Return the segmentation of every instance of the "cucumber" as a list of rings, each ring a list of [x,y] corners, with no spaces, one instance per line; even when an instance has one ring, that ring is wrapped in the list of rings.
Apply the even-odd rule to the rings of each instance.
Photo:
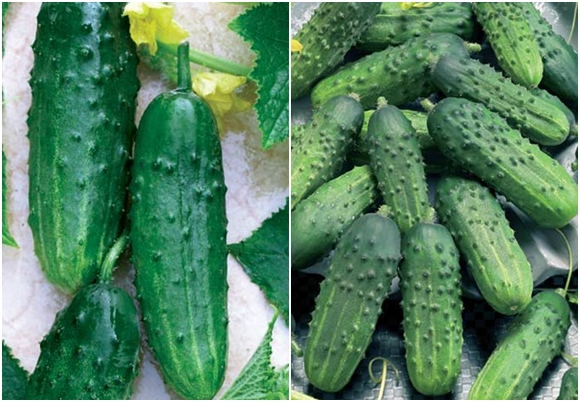
[[[382,304],[388,293],[400,258],[400,236],[398,228],[392,220],[377,214],[367,214],[357,219],[340,239],[331,260],[327,277],[322,283],[310,325],[304,356],[305,372],[308,379],[314,386],[324,391],[333,392],[340,390],[348,383],[354,371],[363,357],[372,337]]]
[[[186,42],[178,48],[178,89],[158,95],[147,107],[139,125],[135,146],[131,188],[133,205],[131,210],[133,259],[136,270],[136,284],[149,344],[164,376],[166,383],[182,397],[190,399],[211,399],[218,391],[224,379],[227,355],[227,268],[225,187],[220,143],[216,123],[208,105],[192,92],[188,58],[189,48]]]
[[[418,139],[415,130],[398,108],[388,105],[382,105],[371,115],[365,140],[369,145],[370,165],[377,180],[378,185],[385,203],[389,208],[393,219],[402,233],[406,233],[414,224],[424,221],[433,221],[433,211],[429,204],[426,177]]]
[[[354,45],[362,33],[370,24],[379,11],[381,3],[347,2],[340,3],[336,2],[322,2],[316,9],[311,17],[302,27],[294,39],[302,43],[303,49],[299,52],[291,52],[291,98],[296,99],[307,94],[312,85],[320,78],[332,71],[343,59],[348,50]]]
[[[428,126],[429,132],[444,155],[478,177],[517,206],[541,227],[558,228],[567,224],[578,213],[578,190],[577,185],[560,164],[522,136],[518,131],[511,129],[503,119],[480,104],[457,98],[445,98],[428,115]]]
[[[433,34],[431,35],[412,39],[401,45],[383,50],[367,56],[346,65],[338,70],[332,75],[320,81],[314,88],[311,95],[312,102],[316,107],[334,96],[355,93],[360,97],[360,101],[365,109],[375,108],[379,95],[385,97],[389,104],[396,106],[402,105],[413,101],[420,97],[426,97],[436,90],[430,79],[430,69],[442,55],[449,54],[464,60],[469,57],[465,44],[461,38],[452,34]]]
[[[328,101],[315,111],[312,119],[304,128],[299,141],[293,148],[291,152],[292,161],[291,172],[292,189],[291,194],[291,209],[295,207],[300,200],[308,196],[321,185],[339,175],[345,167],[346,158],[350,151],[363,123],[363,110],[358,101],[354,97],[346,96],[338,96]]]
[[[537,96],[531,91],[506,79],[502,74],[491,67],[476,60],[463,60],[450,57],[442,57],[433,70],[432,74],[433,82],[446,96],[463,98],[480,103],[505,118],[510,126],[520,131],[522,135],[539,144],[551,146],[560,144],[565,140],[570,132],[570,124],[562,110],[551,101]]]
[[[512,78],[514,82],[529,88],[536,87],[542,79],[543,65],[539,49],[534,38],[531,27],[517,3],[509,2],[490,3],[482,2],[473,2],[472,6],[477,19],[481,24],[495,54],[499,64],[503,71]]]
[[[437,186],[436,210],[441,221],[450,231],[462,255],[467,263],[467,267],[485,300],[498,312],[508,315],[515,314],[524,309],[531,299],[533,287],[533,277],[531,267],[522,249],[517,242],[503,210],[499,202],[486,187],[473,180],[457,177],[445,177],[440,180]]]
[[[561,386],[559,394],[556,400],[578,400],[578,367],[572,367],[565,372],[562,378]]]
[[[418,223],[403,238],[401,249],[403,257],[403,261],[399,268],[400,286],[402,297],[403,322],[406,364],[410,379],[414,387],[421,393],[427,395],[443,395],[451,392],[460,372],[461,354],[463,339],[459,254],[449,231],[443,226],[436,224]]]
[[[532,30],[533,36],[539,48],[544,70],[543,76],[540,86],[561,98],[561,99],[577,103],[578,99],[578,56],[572,46],[567,43],[563,38],[554,32],[551,26],[541,15],[531,2],[516,3],[522,8],[524,15]]]
[[[292,213],[291,228],[291,253],[292,269],[304,268],[329,252],[346,229],[376,201],[379,195],[375,179],[370,168],[366,166],[359,166],[319,187],[312,195],[300,202]]]
[[[126,201],[131,145],[135,127],[134,118],[138,87],[136,50],[130,37],[128,19],[122,16],[124,3],[43,3],[38,14],[38,28],[33,46],[35,62],[31,75],[32,102],[28,117],[30,201],[29,223],[33,234],[35,252],[47,279],[65,293],[72,294],[93,281],[107,251],[119,234]]]
[[[551,94],[547,91],[543,89],[539,88],[535,88],[531,90],[533,95],[537,97],[550,103],[559,109],[566,117],[569,123],[570,129],[569,128],[570,135],[577,136],[578,134],[578,127],[576,121],[575,115],[558,97]]]
[[[499,343],[479,373],[469,393],[469,400],[525,400],[532,391],[534,386],[541,376],[544,370],[555,357],[560,354],[570,323],[570,311],[567,301],[555,291],[544,291],[535,295],[527,308],[512,321],[506,335]]]
[[[21,366],[19,361],[12,354],[10,347],[2,339],[2,400],[22,400],[26,397],[28,386],[28,374]]]
[[[356,47],[368,51],[376,51],[401,44],[408,40],[434,33],[451,33],[468,40],[473,39],[476,31],[475,20],[470,3],[434,3],[430,6],[417,8],[413,7],[405,11],[399,3],[383,2],[380,11],[370,26],[361,36]]]

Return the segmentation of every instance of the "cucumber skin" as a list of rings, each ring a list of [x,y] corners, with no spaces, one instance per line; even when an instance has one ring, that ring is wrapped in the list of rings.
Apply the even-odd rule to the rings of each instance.
[[[530,25],[541,55],[544,69],[543,77],[540,86],[561,98],[577,104],[578,98],[578,55],[570,45],[560,36],[554,32],[550,24],[544,19],[536,8],[529,2],[517,3],[522,9],[525,17]]]
[[[383,301],[387,297],[400,257],[400,235],[395,223],[389,219],[377,214],[366,214],[355,221],[340,240],[333,255],[326,279],[321,283],[321,291],[317,298],[307,339],[304,357],[305,370],[307,377],[314,386],[326,392],[334,392],[340,390],[347,384],[362,358],[371,340]]]
[[[569,131],[570,135],[577,136],[578,134],[578,128],[575,116],[573,112],[556,96],[551,94],[547,91],[543,89],[539,88],[535,88],[531,91],[534,96],[550,103],[554,106],[558,108],[566,117],[568,121],[569,125]]]
[[[413,101],[420,97],[427,97],[436,90],[430,79],[430,70],[438,58],[443,54],[449,54],[465,59],[469,57],[463,40],[454,34],[434,34],[428,36],[412,39],[399,46],[390,48],[372,54],[344,66],[328,77],[320,81],[314,88],[311,95],[312,104],[316,106],[335,96],[355,93],[360,97],[360,101],[365,109],[374,108],[378,97],[384,96],[390,105],[399,106]]]
[[[483,64],[476,60],[459,60],[448,57],[442,57],[433,70],[432,76],[434,84],[449,97],[459,97],[483,104],[489,109],[505,118],[510,126],[520,131],[522,135],[539,144],[550,146],[561,144],[567,137],[570,132],[570,125],[567,117],[560,107],[549,101],[544,97],[539,97],[525,88],[512,82],[490,66]]]
[[[421,393],[427,395],[443,395],[452,391],[460,371],[461,355],[463,340],[459,253],[449,232],[445,227],[437,224],[418,223],[405,236],[402,243],[403,261],[399,268],[400,286],[402,298],[403,321],[407,370],[413,386]]]
[[[208,105],[192,93],[175,90],[157,96],[147,108],[140,122],[135,145],[132,183],[131,236],[138,294],[150,346],[168,385],[185,398],[194,399],[211,399],[218,391],[224,379],[227,356],[227,269],[225,188],[222,164],[221,148],[216,124]]]
[[[2,380],[3,384],[2,389],[2,400],[24,400],[28,391],[29,382],[28,381],[28,373],[20,366],[20,362],[13,356],[10,348],[2,339]]]
[[[300,200],[308,196],[321,185],[339,175],[344,168],[347,156],[350,152],[356,136],[360,131],[363,121],[363,110],[359,102],[350,96],[337,96],[324,104],[317,110],[315,110],[311,121],[305,126],[300,135],[300,139],[291,151],[292,160],[291,173],[292,190],[291,195],[291,210],[295,207]]]
[[[406,41],[421,36],[437,33],[448,33],[457,35],[466,40],[472,40],[476,31],[475,20],[470,3],[435,3],[429,7],[404,10],[396,3],[387,3],[382,4],[381,9],[368,29],[364,31],[357,44],[357,48],[369,51],[375,51],[382,50],[390,46],[400,45]]]
[[[126,200],[131,144],[135,129],[134,118],[138,87],[136,50],[130,37],[128,19],[121,17],[124,3],[43,3],[38,16],[38,31],[33,47],[35,64],[31,74],[32,102],[28,119],[30,147],[29,162],[30,190],[29,194],[30,208],[29,222],[34,239],[35,253],[48,280],[67,294],[73,294],[94,280],[103,258],[118,236]]]
[[[314,12],[310,20],[306,22],[294,39],[299,41],[303,46],[302,52],[291,52],[291,96],[293,100],[305,95],[316,81],[330,72],[342,61],[344,56],[356,42],[360,36],[367,28],[379,11],[381,3],[345,2],[322,2]]]
[[[578,212],[578,192],[577,185],[563,167],[516,131],[510,128],[500,116],[491,112],[482,105],[458,98],[446,98],[437,104],[428,117],[429,132],[444,155],[481,179],[516,205],[540,226],[550,228],[559,228],[567,224]]]
[[[572,367],[566,371],[562,378],[560,391],[557,400],[578,400],[578,367]]]
[[[525,400],[532,391],[534,386],[541,376],[544,370],[555,357],[560,354],[570,323],[570,311],[567,301],[555,291],[543,291],[532,298],[531,302],[525,310],[512,321],[506,335],[499,343],[478,375],[469,393],[468,400]]]
[[[132,384],[137,374],[140,343],[139,322],[137,311],[132,299],[125,291],[105,283],[86,286],[78,292],[67,307],[57,314],[55,321],[50,331],[40,344],[41,353],[35,369],[30,378],[27,399],[64,399],[68,400],[129,399],[132,393]]]
[[[533,285],[533,278],[531,266],[517,241],[498,200],[486,188],[475,181],[458,177],[445,177],[440,180],[437,186],[436,210],[440,219],[450,231],[467,263],[467,267],[474,278],[485,300],[497,311],[506,315],[513,315],[523,310],[531,300]]]
[[[415,130],[399,109],[394,106],[384,105],[374,112],[370,119],[367,134],[365,140],[369,146],[370,165],[377,179],[378,186],[386,204],[389,208],[393,219],[402,233],[406,233],[414,224],[423,221],[433,221],[433,212],[429,204],[426,177],[422,156]]]
[[[292,269],[298,269],[304,268],[329,252],[347,228],[375,202],[379,196],[376,181],[369,166],[360,166],[324,184],[308,197],[300,202],[292,213],[291,230],[291,253]]]
[[[473,2],[472,6],[477,19],[481,24],[502,69],[515,82],[527,88],[537,87],[542,79],[543,71],[543,65],[541,56],[530,26],[521,8],[515,3],[502,2],[498,3]]]

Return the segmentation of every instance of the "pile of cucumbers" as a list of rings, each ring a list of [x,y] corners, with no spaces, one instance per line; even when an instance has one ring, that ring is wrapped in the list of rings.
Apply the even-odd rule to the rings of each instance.
[[[292,270],[303,270],[322,261],[328,266],[313,311],[304,348],[304,371],[310,384],[325,392],[338,392],[348,384],[370,344],[380,314],[393,314],[382,309],[396,276],[400,291],[406,367],[411,384],[421,394],[435,396],[449,395],[455,388],[462,363],[463,329],[461,276],[472,276],[484,301],[499,314],[512,317],[509,327],[471,386],[468,399],[527,399],[548,365],[561,353],[571,322],[567,293],[573,262],[565,289],[535,290],[531,264],[518,243],[504,210],[506,200],[524,213],[538,227],[557,230],[569,224],[578,214],[578,188],[569,166],[563,166],[552,156],[557,150],[577,142],[577,53],[557,34],[530,3],[359,3],[321,3],[293,38],[304,45],[301,51],[292,53],[292,98],[309,98],[314,112],[306,124],[292,126]],[[562,393],[577,400],[577,368],[563,379]]]

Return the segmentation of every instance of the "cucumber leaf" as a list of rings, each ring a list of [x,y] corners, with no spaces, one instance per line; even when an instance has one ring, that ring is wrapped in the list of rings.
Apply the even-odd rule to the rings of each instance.
[[[260,287],[269,301],[278,309],[287,323],[289,318],[289,211],[287,198],[285,207],[263,222],[260,228],[253,232],[251,236],[242,242],[228,246],[230,252],[240,263],[252,281]]]
[[[277,2],[273,3],[264,3],[248,9],[229,24],[230,28],[241,36],[245,41],[249,42],[252,49],[257,55],[256,64],[248,76],[258,84],[258,98],[254,106],[257,113],[260,128],[262,132],[262,148],[267,149],[278,142],[284,141],[288,136],[289,110],[288,104],[289,94],[289,39],[289,4],[284,2]]]
[[[26,399],[26,395],[28,386],[28,374],[20,365],[19,361],[13,356],[10,348],[2,340],[2,400],[21,400]]]
[[[9,230],[8,221],[8,209],[7,196],[6,171],[6,157],[2,148],[2,243],[6,245],[14,247],[18,247],[17,243],[13,238]]]

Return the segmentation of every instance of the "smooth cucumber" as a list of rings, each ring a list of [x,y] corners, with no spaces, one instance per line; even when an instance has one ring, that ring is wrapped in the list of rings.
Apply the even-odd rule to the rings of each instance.
[[[307,94],[312,85],[320,78],[332,71],[343,59],[348,50],[355,44],[362,32],[366,30],[380,9],[381,3],[357,2],[322,2],[316,9],[310,19],[303,25],[298,33],[293,39],[299,41],[303,47],[300,52],[291,52],[291,98],[296,99]]]
[[[35,60],[31,75],[32,102],[28,118],[30,148],[29,159],[30,190],[29,194],[30,212],[28,221],[32,230],[36,255],[48,280],[66,293],[73,294],[94,280],[105,254],[119,234],[126,201],[131,145],[135,127],[134,118],[138,87],[136,50],[130,37],[128,19],[122,16],[124,3],[43,3],[38,14],[38,27],[33,49]]]
[[[531,392],[547,366],[560,353],[570,324],[570,309],[566,300],[555,291],[544,291],[534,296],[527,308],[512,321],[506,334],[497,346],[477,376],[475,382],[469,392],[469,400],[525,400]]]
[[[314,386],[324,391],[333,392],[340,390],[347,384],[364,355],[373,335],[382,304],[388,293],[400,258],[400,236],[398,228],[393,221],[378,214],[367,214],[357,219],[340,239],[332,258],[327,276],[321,285],[320,293],[317,298],[307,339],[304,359],[306,376]]]
[[[449,230],[466,262],[468,268],[485,300],[496,310],[502,314],[513,315],[524,309],[531,299],[533,287],[533,277],[531,267],[522,249],[517,242],[505,214],[498,201],[487,188],[473,180],[457,177],[445,177],[440,180],[437,186],[436,210],[440,219]]]
[[[477,19],[483,27],[500,66],[515,82],[527,88],[536,87],[542,79],[543,65],[539,49],[534,38],[531,27],[517,3],[511,2],[473,2],[472,6]]]
[[[183,397],[193,399],[211,399],[218,391],[224,379],[227,356],[227,267],[226,228],[227,224],[224,180],[221,149],[216,123],[208,105],[192,92],[188,58],[188,46],[186,42],[178,48],[178,86],[175,90],[160,94],[147,107],[140,122],[135,145],[131,190],[133,203],[131,211],[133,260],[136,270],[136,284],[149,344],[168,385]]]
[[[421,393],[427,395],[443,395],[452,391],[460,371],[461,355],[463,340],[462,307],[460,281],[459,253],[449,232],[443,225],[420,223],[412,227],[404,237],[401,245],[403,261],[399,268],[400,286],[402,297],[403,322],[407,370],[413,386]]]
[[[518,207],[541,227],[558,228],[567,224],[578,213],[578,190],[577,185],[560,164],[542,151],[537,145],[532,144],[517,131],[510,128],[503,119],[483,106],[464,99],[445,98],[430,113],[428,119],[429,132],[442,152],[450,159],[477,176]]]
[[[557,400],[571,400],[578,401],[578,367],[572,367],[565,372],[562,378],[560,390],[558,395]]]

